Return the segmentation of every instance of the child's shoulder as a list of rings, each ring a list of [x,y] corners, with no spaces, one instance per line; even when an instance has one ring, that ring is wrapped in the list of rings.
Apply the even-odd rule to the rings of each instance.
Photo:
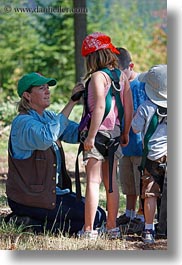
[[[110,78],[107,73],[106,73],[101,70],[94,72],[91,76],[91,81],[95,81],[99,83],[102,82],[105,84],[109,84]]]
[[[140,104],[138,108],[139,112],[145,113],[146,117],[147,116],[151,114],[155,113],[156,109],[157,109],[157,105],[153,103],[153,102],[148,99],[146,100]]]
[[[150,107],[156,109],[157,107],[158,106],[149,99],[147,99],[141,103],[140,106],[146,107]]]

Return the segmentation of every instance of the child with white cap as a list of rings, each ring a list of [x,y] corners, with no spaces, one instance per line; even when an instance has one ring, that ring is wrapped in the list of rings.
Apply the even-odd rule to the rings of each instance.
[[[163,185],[167,162],[167,65],[163,64],[157,65],[150,68],[148,72],[140,74],[139,79],[140,81],[145,83],[145,90],[149,99],[142,103],[137,110],[137,112],[132,121],[132,128],[135,133],[141,132],[145,151],[140,169],[142,174],[142,197],[144,204],[145,228],[142,234],[143,243],[154,243],[155,232],[154,223],[154,219],[157,206],[157,198],[160,198],[162,193]]]

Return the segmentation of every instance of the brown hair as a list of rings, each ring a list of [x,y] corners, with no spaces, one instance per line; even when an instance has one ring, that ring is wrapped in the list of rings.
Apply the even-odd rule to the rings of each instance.
[[[117,48],[117,50],[121,53],[117,54],[117,56],[119,60],[119,65],[122,70],[128,69],[130,64],[132,61],[132,59],[130,54],[127,49],[120,47],[122,48]]]
[[[84,77],[83,76],[83,80],[85,80],[93,73],[99,70],[100,69],[110,66],[114,68],[118,68],[118,59],[116,55],[109,49],[101,49],[89,54],[85,57],[85,63],[86,73]]]
[[[30,110],[31,108],[28,100],[22,95],[22,96],[19,102],[17,103],[18,107],[18,111],[21,112],[26,112]],[[31,93],[32,89],[32,85],[27,91],[26,89],[26,92]]]
[[[26,112],[30,110],[31,108],[29,103],[27,99],[23,97],[22,97],[20,101],[17,103],[18,107],[18,111],[21,112]]]

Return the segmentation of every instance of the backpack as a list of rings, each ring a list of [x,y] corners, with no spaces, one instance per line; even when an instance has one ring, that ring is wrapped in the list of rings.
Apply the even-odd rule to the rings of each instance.
[[[107,68],[103,68],[102,71],[108,74],[112,81],[110,87],[106,96],[106,104],[105,111],[102,122],[103,122],[109,112],[111,107],[112,98],[114,95],[116,102],[118,108],[118,112],[120,123],[120,129],[121,131],[122,122],[124,111],[120,96],[120,85],[119,83],[120,79],[121,71],[118,69],[111,70]],[[109,192],[112,192],[112,174],[114,158],[114,154],[118,147],[120,143],[120,137],[112,138],[114,137],[109,137],[109,138],[105,136],[98,131],[95,140],[95,145],[98,150],[104,157],[108,156],[109,160]],[[89,130],[91,119],[91,114],[89,110],[87,102],[88,94],[88,85],[91,79],[88,79],[85,86],[84,99],[84,113],[82,116],[79,126],[80,133],[86,126]],[[80,143],[77,155],[76,163],[75,168],[75,176],[76,190],[77,198],[80,199],[81,197],[81,188],[79,174],[79,166],[78,159],[79,155],[83,149],[83,143],[87,136],[86,134],[80,137]]]
[[[145,168],[146,160],[148,153],[148,143],[150,139],[155,131],[159,123],[161,123],[167,118],[167,109],[162,107],[158,106],[156,110],[156,111],[152,117],[152,118],[149,125],[146,133],[144,137],[144,145],[142,159],[141,163],[139,167],[139,171],[142,172],[143,172],[144,168]],[[159,117],[161,117],[161,121],[159,122]]]
[[[164,122],[168,122],[166,121],[167,117],[167,109],[162,107],[158,106],[151,120],[146,133],[144,137],[144,145],[142,159],[140,166],[139,165],[138,169],[140,172],[141,179],[144,173],[144,169],[146,168],[146,164],[148,152],[148,143],[153,134],[157,128],[158,124]],[[161,198],[157,198],[157,215],[159,216],[161,200]],[[163,185],[164,179],[161,179],[160,183],[158,183],[161,189],[161,192],[163,189]],[[139,198],[141,199],[142,208],[144,209],[144,200],[143,198]],[[140,181],[140,193],[142,193],[142,181]],[[151,162],[153,162],[152,160]],[[145,216],[145,213],[144,214]]]
[[[122,120],[124,112],[124,111],[120,96],[120,85],[119,83],[121,71],[118,69],[111,70],[107,68],[102,68],[100,71],[107,73],[111,79],[112,80],[110,89],[109,89],[107,94],[106,97],[106,104],[105,111],[102,122],[103,122],[106,117],[110,111],[111,105],[112,96],[115,96],[116,102],[118,108],[118,112],[120,123],[121,124],[122,124]],[[86,83],[85,85],[85,89],[83,97],[84,99],[84,113],[81,119],[79,126],[79,131],[82,131],[87,125],[87,128],[89,128],[91,119],[91,115],[89,110],[87,101],[88,99],[88,86],[91,78],[89,78]]]

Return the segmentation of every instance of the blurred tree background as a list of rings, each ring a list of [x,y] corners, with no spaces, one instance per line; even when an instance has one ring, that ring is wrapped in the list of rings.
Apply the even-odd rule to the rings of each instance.
[[[104,32],[110,36],[114,45],[118,47],[125,47],[130,51],[134,62],[136,71],[144,71],[154,64],[167,63],[167,0],[91,0],[93,1],[85,0],[13,0],[9,5],[7,1],[0,0],[0,91],[1,95],[0,100],[0,130],[10,123],[16,112],[14,102],[18,101],[16,89],[18,79],[25,73],[34,71],[39,72],[46,76],[55,77],[58,81],[57,86],[52,89],[52,102],[56,109],[69,98],[74,85],[84,73],[83,70],[83,59],[79,50],[83,39],[85,35],[97,31]],[[74,11],[73,7],[77,7],[76,12]]]

